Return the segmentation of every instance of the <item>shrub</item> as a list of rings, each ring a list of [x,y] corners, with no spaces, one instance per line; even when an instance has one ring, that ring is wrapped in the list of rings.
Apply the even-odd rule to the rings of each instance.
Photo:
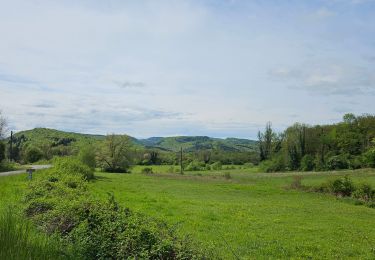
[[[202,162],[197,161],[193,161],[189,163],[185,169],[187,171],[201,171],[205,170],[205,164]]]
[[[80,176],[88,180],[92,179],[94,178],[94,174],[92,169],[85,164],[82,163],[79,159],[72,157],[57,157],[59,158],[55,158],[53,163],[54,167],[50,170],[53,172],[59,175],[75,175]]]
[[[152,174],[153,173],[153,169],[150,167],[146,167],[142,169],[141,172],[141,173],[146,174]]]
[[[364,162],[365,166],[373,168],[375,168],[375,148],[373,148],[367,151],[367,152],[363,154]]]
[[[346,169],[349,167],[349,161],[346,155],[334,155],[336,156],[331,156],[327,161],[326,165],[329,170],[333,170]]]
[[[222,164],[219,160],[218,162],[216,162],[212,164],[211,165],[211,169],[214,170],[221,170],[222,168]]]
[[[363,183],[353,192],[352,196],[357,199],[359,200],[368,202],[374,198],[375,192],[372,188],[371,185],[364,183]]]
[[[275,172],[282,171],[286,169],[284,158],[280,155],[279,155],[277,156],[276,156],[270,160],[262,161],[259,166],[260,166],[260,170],[264,172]]]
[[[39,148],[31,146],[29,146],[28,148],[27,146],[24,157],[25,162],[29,163],[33,163],[38,161],[42,159],[43,158],[43,154],[41,150]]]
[[[329,182],[327,186],[329,191],[332,193],[336,195],[343,196],[351,196],[355,189],[354,185],[351,179],[347,176],[343,177],[345,178],[339,178]]]
[[[306,154],[306,155],[302,157],[301,162],[301,170],[304,171],[311,171],[313,170],[315,165],[314,162],[314,157],[312,155]]]
[[[79,152],[78,157],[80,161],[92,169],[95,169],[96,165],[96,160],[95,158],[96,156],[94,147],[90,146],[84,146],[86,147],[82,147]]]
[[[54,167],[39,175],[37,179],[30,183],[25,198],[25,213],[40,229],[50,234],[54,234],[60,237],[64,245],[74,245],[77,252],[77,259],[205,259],[204,254],[188,240],[176,236],[173,230],[163,223],[133,212],[129,209],[120,207],[111,195],[106,203],[92,198],[87,191],[87,180],[85,173],[88,167],[75,158],[59,158],[56,162]]]

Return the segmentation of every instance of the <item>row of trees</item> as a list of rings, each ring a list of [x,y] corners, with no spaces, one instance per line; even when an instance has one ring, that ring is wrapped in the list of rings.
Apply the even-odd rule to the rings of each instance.
[[[289,127],[283,133],[276,133],[272,128],[270,123],[267,124],[264,132],[258,134],[261,165],[265,171],[300,170],[311,171],[309,170],[316,170],[354,169],[364,167],[375,167],[375,116],[366,114],[361,116],[356,116],[352,114],[346,114],[341,123],[330,125],[321,125],[311,126],[304,124],[297,123]]]

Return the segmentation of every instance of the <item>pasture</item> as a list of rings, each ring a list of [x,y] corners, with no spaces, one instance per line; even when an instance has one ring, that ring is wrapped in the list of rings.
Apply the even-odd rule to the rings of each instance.
[[[93,196],[104,200],[108,199],[108,193],[112,193],[120,204],[140,213],[165,221],[175,228],[182,235],[189,235],[191,239],[200,243],[217,258],[232,259],[289,258],[311,258],[316,259],[339,258],[373,259],[375,255],[375,225],[373,221],[375,214],[375,209],[356,205],[349,201],[325,194],[297,191],[288,188],[295,174],[303,176],[302,184],[311,186],[320,184],[330,178],[349,174],[355,183],[367,182],[375,186],[375,170],[340,171],[334,172],[317,172],[259,173],[254,169],[240,169],[200,172],[187,172],[183,175],[166,173],[167,166],[153,167],[154,174],[140,174],[141,166],[134,168],[132,174],[96,173],[97,178],[89,184],[89,190]],[[22,192],[28,182],[24,175],[0,177],[0,206],[12,204],[17,208],[17,204],[22,203]]]
[[[313,258],[317,259],[332,258],[375,258],[375,225],[373,221],[375,214],[375,209],[355,205],[331,195],[305,192],[288,189],[294,175],[303,175],[303,185],[312,185],[319,184],[330,178],[348,174],[352,177],[355,183],[367,182],[375,185],[375,170],[367,170],[309,173],[255,173],[248,169],[236,169],[213,172],[190,172],[183,175],[162,173],[143,175],[138,173],[128,174],[119,174],[97,173],[98,179],[89,185],[92,192],[95,196],[105,199],[108,192],[113,192],[117,202],[134,210],[163,220],[176,227],[178,231],[201,243],[219,257],[247,259],[258,258]],[[160,172],[160,168],[153,171]]]

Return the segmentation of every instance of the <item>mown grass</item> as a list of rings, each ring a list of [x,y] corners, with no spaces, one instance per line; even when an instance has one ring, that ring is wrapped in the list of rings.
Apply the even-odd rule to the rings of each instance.
[[[190,234],[193,238],[214,251],[219,257],[248,259],[261,258],[313,258],[317,259],[336,258],[352,258],[371,259],[375,258],[375,209],[350,204],[326,194],[310,193],[284,188],[291,184],[294,175],[303,175],[302,183],[308,185],[320,184],[333,176],[349,174],[356,183],[367,181],[375,186],[375,170],[370,170],[306,173],[257,173],[250,169],[237,169],[233,170],[193,172],[182,175],[165,173],[146,175],[136,173],[130,174],[119,174],[97,173],[98,179],[90,185],[90,189],[97,197],[105,199],[108,192],[112,191],[119,202],[132,209],[164,220],[178,227],[179,232]],[[225,178],[225,173],[230,174],[230,178]]]

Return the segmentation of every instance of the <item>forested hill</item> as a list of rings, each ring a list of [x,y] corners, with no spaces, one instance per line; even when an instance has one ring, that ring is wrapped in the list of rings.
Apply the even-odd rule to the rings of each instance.
[[[225,151],[242,152],[257,151],[257,141],[245,139],[231,138],[222,139],[218,138],[213,138],[205,136],[180,136],[176,137],[153,137],[146,139],[137,139],[130,136],[135,146],[151,149],[153,148],[166,151],[177,151],[182,147],[184,151],[191,152],[207,149],[216,149]],[[35,128],[35,129],[18,132],[14,135],[15,139],[13,142],[27,144],[40,145],[47,142],[53,145],[51,146],[74,146],[86,143],[87,142],[99,142],[105,139],[105,135],[96,135],[59,131],[59,130],[44,128]]]

